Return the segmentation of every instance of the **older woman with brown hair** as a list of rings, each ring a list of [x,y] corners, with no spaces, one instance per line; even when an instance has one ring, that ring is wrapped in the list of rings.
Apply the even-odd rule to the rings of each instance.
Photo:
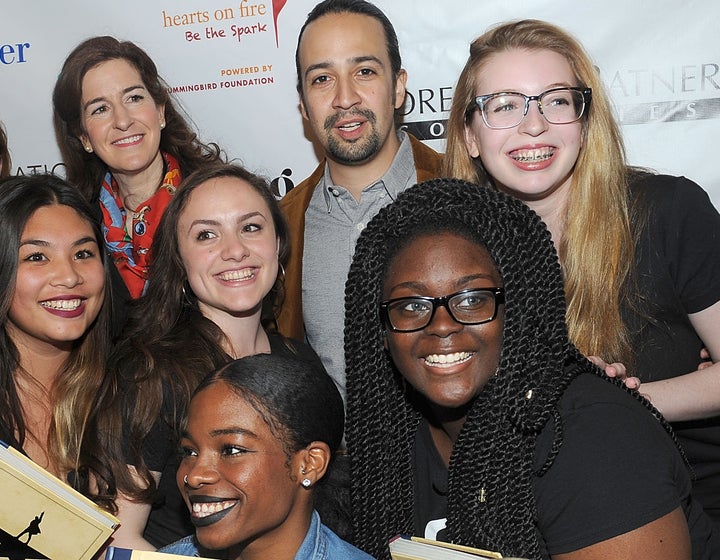
[[[161,217],[182,178],[203,165],[222,160],[218,145],[202,143],[176,106],[153,61],[146,52],[135,44],[108,36],[99,36],[84,40],[69,54],[62,67],[53,92],[55,131],[69,180],[76,185],[101,213],[106,248],[115,264],[113,283],[115,297],[122,301],[138,298],[145,292],[151,258],[150,248]]]

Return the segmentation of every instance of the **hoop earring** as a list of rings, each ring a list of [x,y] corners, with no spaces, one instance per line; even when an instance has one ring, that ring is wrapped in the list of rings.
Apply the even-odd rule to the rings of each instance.
[[[193,303],[188,295],[186,291],[185,286],[182,287],[182,292],[184,300],[185,303],[190,306],[193,306]]]
[[[277,281],[279,281],[284,284],[286,277],[286,273],[284,267],[282,263],[278,261],[279,271],[278,278],[277,276]]]

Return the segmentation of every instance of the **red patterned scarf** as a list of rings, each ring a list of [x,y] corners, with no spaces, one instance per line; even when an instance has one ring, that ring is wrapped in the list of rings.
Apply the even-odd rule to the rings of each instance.
[[[162,153],[166,171],[162,184],[155,193],[132,212],[132,229],[129,234],[125,228],[127,212],[119,195],[117,182],[109,171],[104,178],[99,198],[103,216],[103,230],[106,248],[123,278],[132,298],[139,298],[145,290],[149,264],[149,252],[155,232],[161,217],[181,180],[180,168],[176,159],[168,153]]]

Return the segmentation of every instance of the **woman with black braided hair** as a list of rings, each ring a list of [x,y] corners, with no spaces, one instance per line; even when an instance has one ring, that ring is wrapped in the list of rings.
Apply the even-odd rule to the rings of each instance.
[[[563,280],[551,236],[537,215],[519,201],[501,193],[458,180],[438,179],[410,188],[372,220],[359,239],[346,287],[347,445],[352,459],[353,543],[377,558],[388,558],[387,541],[397,533],[411,533],[534,559],[591,560],[717,559],[720,549],[709,519],[690,495],[690,473],[668,425],[648,402],[605,377],[568,341]]]

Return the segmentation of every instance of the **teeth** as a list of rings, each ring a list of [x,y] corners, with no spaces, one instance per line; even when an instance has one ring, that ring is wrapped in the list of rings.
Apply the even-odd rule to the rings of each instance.
[[[239,271],[231,271],[222,273],[217,276],[222,280],[227,281],[233,281],[249,279],[254,277],[256,275],[252,269],[244,269]]]
[[[472,352],[456,352],[451,354],[435,354],[429,355],[424,358],[425,362],[430,365],[443,365],[459,363],[468,359],[472,356]]]
[[[141,139],[143,135],[136,135],[131,137],[122,139],[115,142],[114,143],[114,144],[119,145],[127,144],[135,142]]]
[[[541,161],[551,158],[555,150],[545,148],[532,150],[522,151],[517,152],[512,156],[516,161],[523,162],[532,162]]]
[[[234,500],[228,501],[208,503],[192,503],[192,514],[197,517],[205,517],[226,509],[234,505],[237,501]]]
[[[72,310],[76,309],[81,305],[82,301],[81,299],[73,299],[71,300],[49,300],[40,302],[40,305],[47,308],[61,310]]]
[[[345,131],[350,131],[355,129],[359,127],[360,123],[355,122],[357,123],[350,123],[337,127]]]

